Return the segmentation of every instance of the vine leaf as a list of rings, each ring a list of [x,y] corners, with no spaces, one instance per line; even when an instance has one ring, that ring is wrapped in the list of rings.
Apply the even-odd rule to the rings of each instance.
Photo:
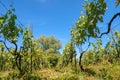
[[[120,0],[116,0],[116,7],[120,4]]]

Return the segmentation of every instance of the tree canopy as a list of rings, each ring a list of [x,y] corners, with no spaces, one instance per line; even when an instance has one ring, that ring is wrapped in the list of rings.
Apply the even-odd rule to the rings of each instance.
[[[61,44],[59,40],[58,40],[53,36],[48,37],[46,36],[41,36],[41,37],[37,39],[37,41],[39,45],[42,49],[43,51],[47,52],[51,52],[55,53],[59,51],[58,50],[61,48]]]

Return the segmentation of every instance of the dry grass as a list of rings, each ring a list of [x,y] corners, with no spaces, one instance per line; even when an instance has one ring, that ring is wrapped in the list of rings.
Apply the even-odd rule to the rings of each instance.
[[[4,71],[0,72],[0,78],[4,78],[8,76],[10,72],[11,71],[5,71],[3,72]]]
[[[73,70],[69,67],[67,67],[60,69],[44,69],[37,71],[34,72],[34,75],[41,77],[43,79],[51,80],[55,80],[59,79],[62,80],[66,80],[61,78],[72,76],[76,76],[80,79],[78,80],[102,80],[100,79],[105,80],[103,79],[108,80],[120,80],[120,73],[119,75],[120,71],[120,65],[106,64],[107,65],[103,64],[105,65],[101,64],[100,64],[98,65],[94,65],[84,66],[86,70],[85,72],[81,72],[77,74],[75,74]]]
[[[86,66],[84,64],[84,69],[85,67],[86,71],[77,73],[75,73],[74,68],[73,70],[70,66],[66,67],[65,67],[61,69],[57,68],[59,69],[53,68],[54,69],[47,68],[35,71],[31,74],[34,76],[37,76],[41,78],[43,80],[120,80],[120,65],[116,64],[106,63],[108,64],[101,64],[93,65],[93,64]],[[0,72],[0,78],[4,78],[8,76],[11,71],[7,71],[3,72]]]
[[[40,70],[33,73],[41,77],[42,78],[51,79],[55,79],[62,75],[62,73],[57,71],[54,70],[56,69],[44,69]]]

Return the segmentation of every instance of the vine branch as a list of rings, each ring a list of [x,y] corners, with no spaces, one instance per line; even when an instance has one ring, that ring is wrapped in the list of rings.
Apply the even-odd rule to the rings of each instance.
[[[104,34],[108,34],[109,33],[111,29],[111,25],[113,21],[118,17],[116,16],[120,16],[120,12],[118,13],[116,13],[112,18],[108,24],[108,30],[107,31],[102,33],[98,38],[101,38]]]
[[[6,41],[0,40],[0,43],[1,41],[9,52],[10,52],[10,51],[5,42]]]
[[[87,50],[82,51],[79,58],[79,65],[82,71],[84,70],[81,62],[82,57],[85,52],[87,52],[87,51],[89,48],[91,44],[88,38],[88,43],[89,43],[86,49]]]

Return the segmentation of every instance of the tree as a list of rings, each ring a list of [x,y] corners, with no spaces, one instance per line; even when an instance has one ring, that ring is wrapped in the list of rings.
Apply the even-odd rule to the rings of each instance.
[[[10,51],[11,48],[8,48],[6,44],[8,42],[15,46],[14,48],[14,52],[13,50],[12,54],[15,58],[15,62],[18,69],[20,73],[21,76],[23,74],[20,66],[21,62],[20,64],[19,60],[21,57],[20,52],[22,51],[18,51],[18,47],[17,42],[19,37],[22,32],[21,26],[17,25],[16,22],[17,17],[14,13],[15,9],[13,8],[9,10],[5,13],[5,14],[0,16],[0,33],[1,37],[0,42],[3,43],[7,50],[11,53],[11,49]]]
[[[42,66],[45,67],[55,67],[57,65],[58,61],[60,54],[59,56],[59,51],[57,51],[61,48],[61,44],[59,40],[58,40],[53,36],[48,37],[46,36],[41,36],[40,38],[36,39],[37,43],[41,48],[44,54],[42,54],[42,60],[41,58],[42,64]]]
[[[74,29],[71,31],[74,36],[73,38],[74,38],[76,46],[78,47],[80,54],[79,61],[79,65],[82,71],[83,69],[84,71],[82,64],[81,65],[81,60],[83,55],[88,49],[90,45],[89,39],[92,38],[97,38],[98,34],[100,34],[100,31],[98,26],[97,25],[98,22],[103,22],[103,16],[106,10],[106,2],[105,4],[104,0],[94,0],[91,2],[85,2],[88,4],[84,5],[85,13],[86,14],[82,14],[79,18],[79,19],[76,24]],[[88,43],[88,48],[85,49],[87,50],[83,50],[83,49],[82,45],[86,43],[87,41]]]
[[[58,40],[53,36],[48,37],[44,36],[42,36],[38,39],[37,40],[37,41],[40,47],[41,47],[44,52],[51,53],[58,53],[58,51],[61,47],[61,44],[59,40]]]

